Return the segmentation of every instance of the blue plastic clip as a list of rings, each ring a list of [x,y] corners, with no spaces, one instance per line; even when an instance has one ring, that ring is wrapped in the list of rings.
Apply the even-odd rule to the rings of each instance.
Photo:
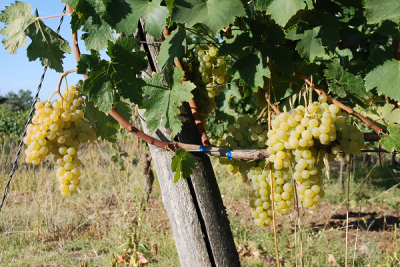
[[[204,152],[202,153],[206,154],[206,147],[204,146],[200,146],[200,152]]]
[[[227,157],[231,160],[232,160],[232,150],[228,150],[226,154]]]

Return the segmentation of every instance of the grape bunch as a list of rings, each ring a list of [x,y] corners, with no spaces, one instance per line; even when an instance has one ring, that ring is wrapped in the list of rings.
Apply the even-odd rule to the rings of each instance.
[[[197,46],[190,54],[187,74],[189,79],[197,86],[192,92],[198,109],[202,115],[202,121],[206,131],[207,129],[208,131],[206,115],[212,112],[216,108],[216,104],[214,100],[214,97],[219,95],[221,91],[225,88],[224,84],[230,79],[225,73],[226,69],[225,59],[222,57],[218,57],[217,52],[217,48],[213,46]]]
[[[234,149],[240,148],[247,149],[262,149],[266,147],[266,138],[267,130],[265,125],[257,124],[256,118],[250,118],[250,116],[246,114],[238,118],[236,124],[230,125],[228,126],[228,130],[231,134],[226,137],[225,141],[229,149]],[[248,171],[253,167],[257,167],[264,168],[265,162],[256,162],[254,161],[249,163],[244,161],[234,159],[230,160],[226,158],[220,158],[220,164],[225,165],[225,169],[233,174],[239,171],[241,174],[241,178],[242,182],[246,182],[248,178]]]
[[[60,183],[60,189],[63,196],[66,196],[77,191],[77,187],[80,183],[80,178],[81,173],[79,168],[81,161],[79,160],[77,151],[80,144],[89,141],[93,141],[97,139],[96,132],[83,117],[82,105],[85,100],[73,85],[63,91],[62,97],[52,103],[46,102],[37,102],[35,105],[35,114],[32,119],[32,123],[27,126],[27,135],[23,141],[28,146],[25,152],[26,157],[24,161],[37,165],[47,157],[50,153],[54,155],[54,161],[57,167],[56,175]]]
[[[206,86],[205,95],[211,99],[219,95],[220,91],[224,89],[224,85],[229,79],[229,77],[225,75],[226,68],[225,59],[217,56],[217,48],[213,46],[202,46],[204,47],[197,46],[194,50],[194,55],[197,56],[197,60],[194,61],[199,64],[192,64],[195,71],[195,76],[194,83],[199,86]]]

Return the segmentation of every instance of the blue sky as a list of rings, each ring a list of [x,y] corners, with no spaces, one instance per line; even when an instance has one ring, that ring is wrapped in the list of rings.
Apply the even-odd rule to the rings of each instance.
[[[32,95],[36,94],[37,88],[44,68],[39,60],[29,62],[26,52],[26,49],[30,42],[29,36],[27,46],[23,48],[19,48],[15,55],[11,55],[5,50],[4,45],[0,42],[0,95],[4,95],[10,91],[16,92],[20,89],[33,91]],[[61,0],[43,1],[33,0],[24,1],[32,6],[32,15],[36,7],[40,16],[48,16],[61,14],[64,6]],[[42,101],[46,99],[56,90],[61,74],[56,72],[52,69],[48,69],[39,95]],[[71,44],[72,42],[72,36],[70,26],[70,17],[65,16],[61,28],[60,35]],[[76,62],[73,53],[67,54],[64,60],[64,71],[76,68]],[[43,20],[43,22],[55,31],[59,23],[60,17]],[[68,80],[68,85],[77,83],[81,79],[83,79],[81,75],[73,73],[67,76]],[[4,0],[0,0],[0,10],[4,10],[6,6],[9,6],[16,1]],[[87,53],[83,41],[79,39],[79,44],[81,53]],[[4,23],[0,22],[0,28],[4,28]],[[0,41],[5,37],[0,33]],[[82,33],[78,31],[78,36]],[[65,83],[62,87],[65,88]]]

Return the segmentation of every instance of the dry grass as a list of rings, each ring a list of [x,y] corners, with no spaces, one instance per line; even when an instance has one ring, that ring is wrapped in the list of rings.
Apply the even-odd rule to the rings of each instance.
[[[142,172],[142,162],[137,162],[132,142],[120,144],[130,155],[122,160],[126,170],[121,170],[119,164],[114,164],[107,153],[112,145],[102,142],[82,146],[79,151],[83,163],[81,184],[77,194],[63,198],[58,191],[58,183],[51,162],[43,162],[38,167],[22,164],[13,177],[11,189],[0,217],[0,266],[75,266],[82,260],[89,260],[91,266],[107,266],[111,253],[122,254],[122,249],[117,248],[129,238],[133,227],[140,228],[139,249],[152,259],[154,266],[171,266],[178,260],[173,238],[162,203],[159,198],[159,189],[156,183],[148,209],[143,213],[143,189],[145,181]],[[2,168],[0,183],[2,189],[8,176],[9,168]],[[15,155],[15,147],[9,150],[5,147],[2,159],[10,160],[7,155]],[[158,258],[151,254],[150,249],[152,242],[158,245]],[[0,163],[9,165],[9,161]]]
[[[139,161],[135,149],[135,144],[132,140],[117,144],[130,155],[121,161],[126,170],[121,170],[121,164],[112,162],[110,152],[111,144],[103,142],[86,145],[80,148],[80,157],[84,165],[82,169],[82,181],[77,194],[62,198],[58,191],[58,184],[51,162],[45,162],[36,167],[20,163],[19,170],[15,173],[5,205],[0,215],[0,266],[79,266],[80,262],[87,261],[88,266],[108,266],[112,253],[122,255],[125,243],[131,236],[133,227],[138,230],[138,249],[150,262],[147,266],[179,266],[179,261],[167,215],[162,203],[157,179],[154,184],[150,200],[147,205],[143,205],[145,179],[143,175],[143,162]],[[354,251],[354,242],[357,235],[358,243],[356,251],[355,266],[377,266],[394,266],[399,262],[393,259],[395,252],[400,250],[400,236],[394,225],[399,222],[400,215],[395,201],[391,205],[377,204],[385,199],[399,199],[400,191],[396,188],[371,203],[359,201],[361,194],[356,195],[361,206],[352,207],[353,215],[351,222],[351,248],[348,252],[351,267]],[[252,186],[240,183],[238,177],[229,175],[222,171],[222,167],[215,162],[215,168],[224,202],[227,208],[233,234],[240,253],[242,266],[274,266],[269,264],[275,254],[272,229],[255,227],[249,217],[248,202]],[[329,183],[327,198],[316,213],[303,212],[303,228],[304,251],[306,266],[344,266],[345,249],[344,244],[344,210],[340,209],[332,215],[341,200],[337,195],[338,188],[333,180]],[[279,249],[286,266],[296,266],[299,262],[299,243],[295,244],[294,215],[278,217],[278,233]],[[0,187],[4,188],[16,150],[14,144],[4,144],[0,151]],[[362,186],[362,193],[370,198],[381,194],[385,189],[378,187]],[[151,249],[152,244],[158,244],[158,255],[154,254]],[[329,254],[333,254],[336,260],[335,265],[328,262]],[[359,211],[365,215],[366,223],[358,218]],[[327,218],[332,218],[326,229],[322,227]],[[362,226],[356,231],[360,221]]]

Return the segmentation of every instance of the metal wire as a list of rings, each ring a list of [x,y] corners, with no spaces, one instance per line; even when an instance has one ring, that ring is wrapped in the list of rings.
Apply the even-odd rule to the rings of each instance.
[[[30,112],[26,123],[24,131],[21,137],[21,139],[17,153],[13,163],[11,173],[10,173],[8,181],[5,187],[4,191],[0,205],[0,213],[3,206],[6,197],[8,193],[13,174],[14,174],[18,166],[17,165],[21,150],[24,144],[23,141],[25,135],[27,130],[27,127],[32,117],[33,112],[34,110],[34,106],[38,99],[39,93],[48,67],[46,66],[45,65],[43,73],[40,80],[35,98],[31,106]],[[57,35],[59,33],[63,20],[64,16],[63,15],[60,19],[59,25],[56,31]],[[63,10],[63,14],[65,14],[66,10],[66,5]]]

